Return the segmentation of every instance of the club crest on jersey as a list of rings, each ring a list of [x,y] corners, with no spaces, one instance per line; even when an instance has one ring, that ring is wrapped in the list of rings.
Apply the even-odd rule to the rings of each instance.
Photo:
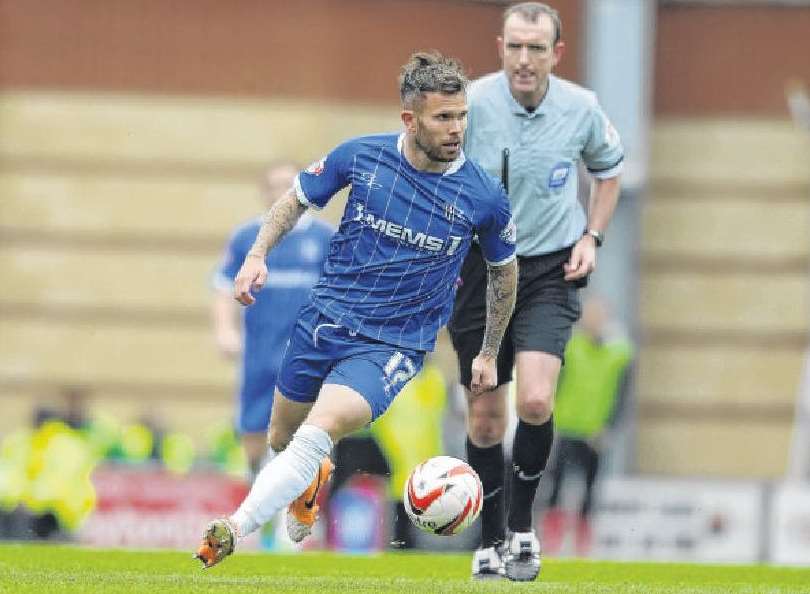
[[[516,226],[512,217],[507,224],[500,233],[500,238],[505,242],[511,244],[516,244]]]
[[[381,183],[378,182],[375,173],[367,172],[360,172],[358,175],[358,179],[356,183],[367,186],[372,189],[379,189],[383,187]]]
[[[549,175],[548,184],[549,189],[556,189],[565,186],[571,170],[571,162],[558,162],[552,169]]]
[[[324,171],[325,167],[326,157],[311,164],[305,171],[309,174],[313,175],[318,176]]]

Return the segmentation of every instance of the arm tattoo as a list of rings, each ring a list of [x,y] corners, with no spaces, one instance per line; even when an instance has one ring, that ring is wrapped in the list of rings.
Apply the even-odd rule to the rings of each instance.
[[[267,252],[274,247],[287,232],[293,228],[300,217],[307,208],[299,202],[294,191],[290,188],[263,216],[261,226],[256,239],[248,254],[264,258]]]
[[[517,289],[517,279],[518,275],[517,262],[514,260],[508,264],[500,266],[494,266],[488,265],[488,273],[486,307],[486,324],[481,353],[489,356],[496,357],[503,337],[514,309]]]

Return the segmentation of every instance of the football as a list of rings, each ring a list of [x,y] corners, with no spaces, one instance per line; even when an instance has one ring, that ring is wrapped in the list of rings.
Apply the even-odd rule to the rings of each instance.
[[[471,525],[480,513],[483,497],[483,488],[477,473],[465,462],[449,456],[438,456],[429,459],[415,467],[406,482],[403,498],[405,509],[413,524],[424,531],[443,536],[450,536],[461,532]]]

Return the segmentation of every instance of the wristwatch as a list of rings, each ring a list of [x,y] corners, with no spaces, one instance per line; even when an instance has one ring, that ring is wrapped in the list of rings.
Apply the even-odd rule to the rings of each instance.
[[[595,242],[597,248],[602,246],[604,241],[604,233],[600,231],[590,228],[585,230],[584,235],[589,235],[594,238]]]

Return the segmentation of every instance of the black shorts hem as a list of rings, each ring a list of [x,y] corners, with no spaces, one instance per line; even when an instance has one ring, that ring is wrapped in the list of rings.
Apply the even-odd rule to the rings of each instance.
[[[471,365],[474,358],[479,354],[483,340],[483,329],[478,330],[469,330],[461,332],[450,332],[451,341],[457,357],[459,377],[459,382],[468,389],[470,389],[471,379]],[[512,344],[507,331],[507,336],[505,336],[498,354],[497,363],[497,387],[510,383],[513,379],[514,355],[512,348]]]

